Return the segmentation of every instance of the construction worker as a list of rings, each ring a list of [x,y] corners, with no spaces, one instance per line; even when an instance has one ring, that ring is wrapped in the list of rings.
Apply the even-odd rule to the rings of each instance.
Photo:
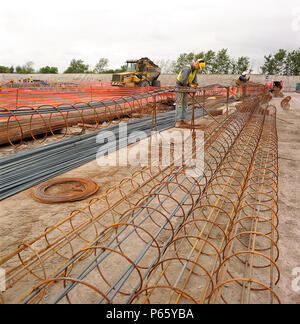
[[[249,75],[248,77],[246,72],[243,72],[236,81],[236,93],[239,100],[241,92],[240,90],[242,87],[242,96],[245,97],[246,95],[246,83],[250,80],[250,76]]]
[[[184,66],[180,72],[177,78],[176,83],[176,88],[185,87],[198,87],[197,76],[197,70],[201,70],[205,67],[206,63],[203,59],[197,59],[194,63]],[[188,93],[184,93],[176,92],[176,123],[175,127],[180,127],[184,126],[189,125],[186,121],[187,97]]]
[[[270,81],[266,83],[266,87],[268,88],[271,93],[278,91],[278,92],[282,90],[283,86],[283,82],[281,81]]]

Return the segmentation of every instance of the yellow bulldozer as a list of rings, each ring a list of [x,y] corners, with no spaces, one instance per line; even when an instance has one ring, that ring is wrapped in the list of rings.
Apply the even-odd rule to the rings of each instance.
[[[147,58],[142,58],[138,60],[127,60],[126,63],[127,65],[126,72],[116,73],[113,74],[111,84],[112,86],[131,87],[141,87],[150,86],[159,87],[161,86],[160,82],[158,78],[162,70],[153,62]]]

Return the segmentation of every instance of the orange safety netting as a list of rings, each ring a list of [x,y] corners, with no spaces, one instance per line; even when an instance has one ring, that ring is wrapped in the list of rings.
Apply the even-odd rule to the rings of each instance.
[[[123,87],[125,88],[110,86],[69,86],[65,87],[33,87],[11,88],[5,88],[0,91],[0,107],[8,109],[15,109],[24,106],[37,107],[44,104],[51,105],[56,105],[65,103],[70,104],[74,104],[79,102],[83,102],[85,103],[95,101],[100,101],[108,99],[118,98],[146,92],[153,87]]]

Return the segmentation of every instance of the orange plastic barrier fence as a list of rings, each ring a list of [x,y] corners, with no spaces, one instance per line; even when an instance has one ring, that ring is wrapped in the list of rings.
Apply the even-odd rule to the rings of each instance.
[[[44,104],[51,105],[56,105],[65,103],[70,104],[74,104],[80,102],[86,103],[96,101],[101,101],[106,99],[121,98],[119,97],[129,96],[146,92],[154,87],[142,87],[122,88],[110,86],[80,86],[75,87],[70,86],[66,87],[34,87],[12,88],[4,88],[0,93],[0,108],[15,109],[24,106],[37,107]]]

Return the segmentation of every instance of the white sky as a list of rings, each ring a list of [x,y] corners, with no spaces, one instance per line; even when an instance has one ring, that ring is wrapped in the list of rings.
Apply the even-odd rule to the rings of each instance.
[[[0,12],[0,65],[9,66],[23,65],[29,61],[33,61],[35,70],[47,65],[58,67],[60,73],[68,67],[71,59],[82,59],[92,70],[100,58],[106,58],[110,61],[108,68],[119,68],[128,59],[137,59],[146,56],[153,60],[176,60],[181,53],[207,51],[211,49],[217,51],[223,48],[228,48],[228,53],[231,57],[248,56],[255,71],[264,62],[264,55],[277,52],[281,48],[291,50],[300,48],[300,0],[281,1],[273,0],[250,0],[246,1],[236,0],[210,0],[206,1],[196,0],[153,0],[149,1],[137,0],[72,0],[55,0],[45,1],[41,0],[11,1],[1,1]]]

